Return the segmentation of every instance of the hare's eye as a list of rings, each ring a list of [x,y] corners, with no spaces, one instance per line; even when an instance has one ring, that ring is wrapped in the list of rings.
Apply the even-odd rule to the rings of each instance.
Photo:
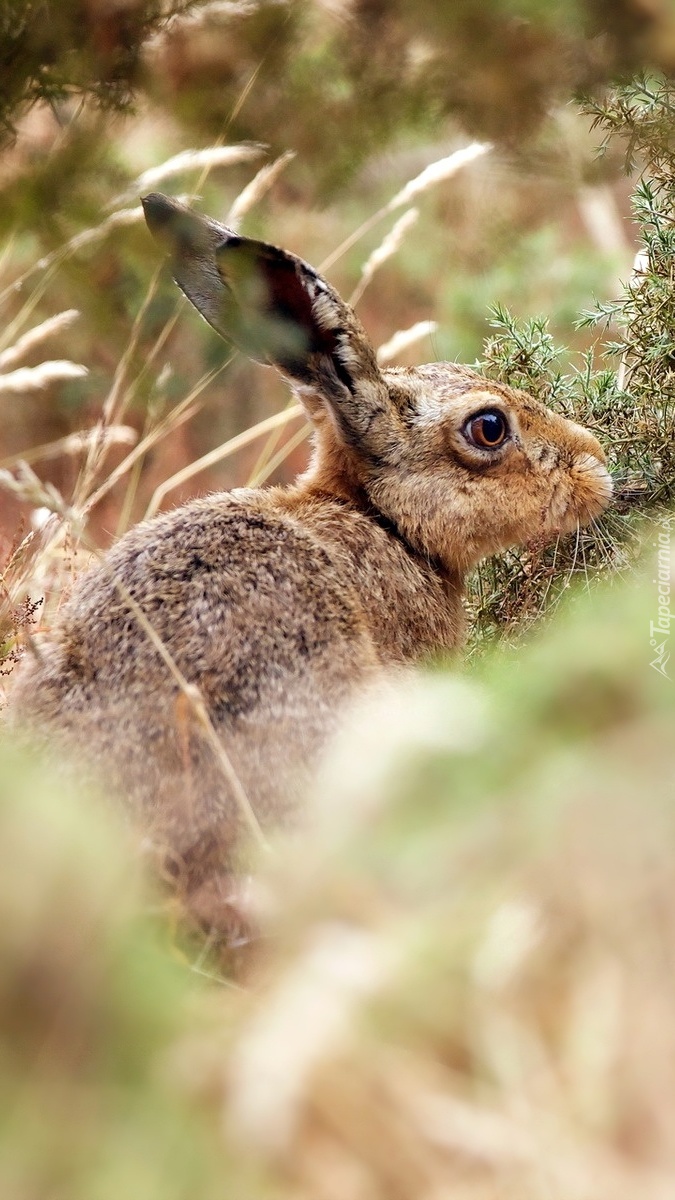
[[[465,427],[465,433],[469,440],[479,448],[488,449],[495,449],[500,447],[506,439],[509,431],[507,420],[499,410],[486,410],[471,418]]]

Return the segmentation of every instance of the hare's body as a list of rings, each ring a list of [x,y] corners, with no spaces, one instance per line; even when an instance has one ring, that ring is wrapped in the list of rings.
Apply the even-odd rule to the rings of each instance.
[[[55,723],[75,751],[93,749],[95,765],[115,792],[128,796],[154,841],[180,856],[188,874],[196,860],[200,875],[207,849],[225,862],[239,818],[223,770],[206,742],[189,701],[150,638],[143,634],[125,596],[137,603],[184,679],[198,687],[237,776],[263,824],[282,819],[286,810],[296,810],[313,760],[354,689],[381,667],[410,662],[428,650],[456,647],[462,632],[461,592],[443,574],[370,516],[338,500],[295,489],[209,495],[135,528],[108,556],[105,564],[89,571],[64,611],[54,638],[17,686],[17,698],[39,724]]]
[[[241,491],[199,499],[134,529],[81,581],[48,645],[20,672],[14,710],[79,752],[127,802],[143,830],[150,834],[196,915],[220,926],[219,888],[235,861],[244,794],[263,826],[296,812],[313,763],[350,697],[378,671],[459,646],[463,636],[463,574],[488,552],[573,529],[603,510],[611,491],[601,448],[590,434],[529,398],[449,363],[382,372],[354,314],[309,266],[277,249],[239,239],[221,226],[159,196],[146,202],[149,225],[169,245],[175,279],[209,321],[253,356],[271,362],[291,377],[316,427],[313,466],[294,488]],[[198,717],[203,702],[211,728]]]

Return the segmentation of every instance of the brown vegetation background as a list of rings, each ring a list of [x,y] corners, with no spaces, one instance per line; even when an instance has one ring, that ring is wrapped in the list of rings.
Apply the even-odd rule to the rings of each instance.
[[[113,388],[124,395],[122,424],[137,432],[167,416],[207,372],[223,369],[201,392],[193,419],[170,429],[90,511],[91,533],[102,546],[146,511],[156,486],[207,451],[286,404],[286,393],[270,373],[237,361],[195,315],[179,307],[142,222],[116,223],[115,211],[136,207],[144,173],[187,149],[251,143],[250,160],[212,168],[186,165],[157,185],[177,194],[196,192],[203,208],[222,218],[259,168],[289,151],[295,154],[242,221],[244,231],[286,246],[318,265],[331,256],[330,277],[346,297],[357,284],[363,264],[394,222],[385,217],[335,258],[335,251],[412,177],[474,136],[497,139],[490,155],[418,198],[419,219],[361,297],[358,310],[377,344],[420,321],[435,320],[438,330],[408,351],[407,362],[451,357],[470,362],[480,358],[489,304],[498,299],[520,314],[548,312],[556,338],[575,348],[588,344],[572,323],[594,295],[607,300],[630,270],[634,246],[619,150],[597,162],[589,122],[569,101],[571,86],[600,84],[610,71],[645,52],[657,36],[640,27],[640,5],[621,5],[610,21],[591,3],[581,23],[567,6],[531,5],[530,20],[511,14],[508,6],[305,3],[187,4],[169,21],[152,4],[114,3],[5,5],[5,59],[18,76],[7,75],[4,148],[0,169],[0,228],[5,239],[0,278],[4,349],[52,315],[75,308],[79,316],[20,355],[20,365],[36,365],[47,357],[84,364],[87,376],[1,394],[0,461],[7,468],[40,447],[94,426]],[[259,463],[264,438],[167,494],[169,504],[199,490],[244,483]],[[39,476],[71,497],[83,464],[81,452],[35,458]],[[1,528],[5,544],[30,522],[30,506],[3,492]],[[271,478],[288,479],[303,465],[307,451],[302,445],[280,463]],[[127,447],[110,449],[98,466],[99,480],[123,459]]]
[[[670,6],[657,0],[415,0],[0,0],[0,530],[2,686],[9,690],[18,638],[49,620],[86,559],[149,511],[204,489],[293,476],[308,456],[297,418],[253,430],[285,409],[290,397],[273,374],[235,359],[167,281],[139,214],[139,195],[152,188],[193,197],[200,206],[319,264],[346,297],[359,290],[358,310],[377,345],[420,322],[436,322],[397,361],[457,358],[519,380],[595,424],[617,471],[617,506],[591,542],[499,559],[476,584],[472,599],[508,636],[465,672],[423,671],[354,717],[322,768],[308,827],[297,844],[279,845],[249,894],[264,931],[250,976],[235,981],[203,944],[176,933],[177,914],[148,886],[138,852],[112,812],[49,769],[0,744],[0,1193],[12,1200],[222,1200],[668,1200],[675,1192],[675,1062],[672,669],[649,633],[660,609],[654,579],[674,587],[672,525],[675,376],[673,80],[675,33]],[[580,356],[599,336],[578,313],[621,296],[607,311],[614,348],[586,370]],[[582,586],[538,635],[507,646],[541,609],[555,577],[562,597],[575,575]],[[417,214],[390,236],[406,208],[384,208],[431,164],[441,162],[412,197]],[[493,148],[451,174],[446,159],[476,138]],[[554,360],[544,324],[525,320],[543,312],[568,352]],[[489,306],[499,301],[522,321],[490,325]],[[362,268],[383,245],[388,252],[371,277]],[[638,241],[647,259],[630,282]]]

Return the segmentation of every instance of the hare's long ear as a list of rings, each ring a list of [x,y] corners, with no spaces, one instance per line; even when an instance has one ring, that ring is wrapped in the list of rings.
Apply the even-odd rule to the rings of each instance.
[[[372,347],[355,314],[313,268],[295,256],[273,246],[238,236],[226,227],[156,192],[142,200],[148,227],[169,254],[173,278],[191,302],[218,333],[256,361],[271,364],[290,377],[301,393],[305,389],[315,394],[329,412],[343,440],[367,455],[379,459],[395,458],[402,432]]]

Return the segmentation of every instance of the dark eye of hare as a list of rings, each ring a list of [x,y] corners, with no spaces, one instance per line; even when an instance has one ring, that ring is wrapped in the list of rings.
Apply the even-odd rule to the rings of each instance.
[[[470,418],[465,427],[465,433],[469,440],[479,448],[490,449],[499,448],[505,441],[509,431],[507,420],[501,412],[496,410],[486,410]]]

